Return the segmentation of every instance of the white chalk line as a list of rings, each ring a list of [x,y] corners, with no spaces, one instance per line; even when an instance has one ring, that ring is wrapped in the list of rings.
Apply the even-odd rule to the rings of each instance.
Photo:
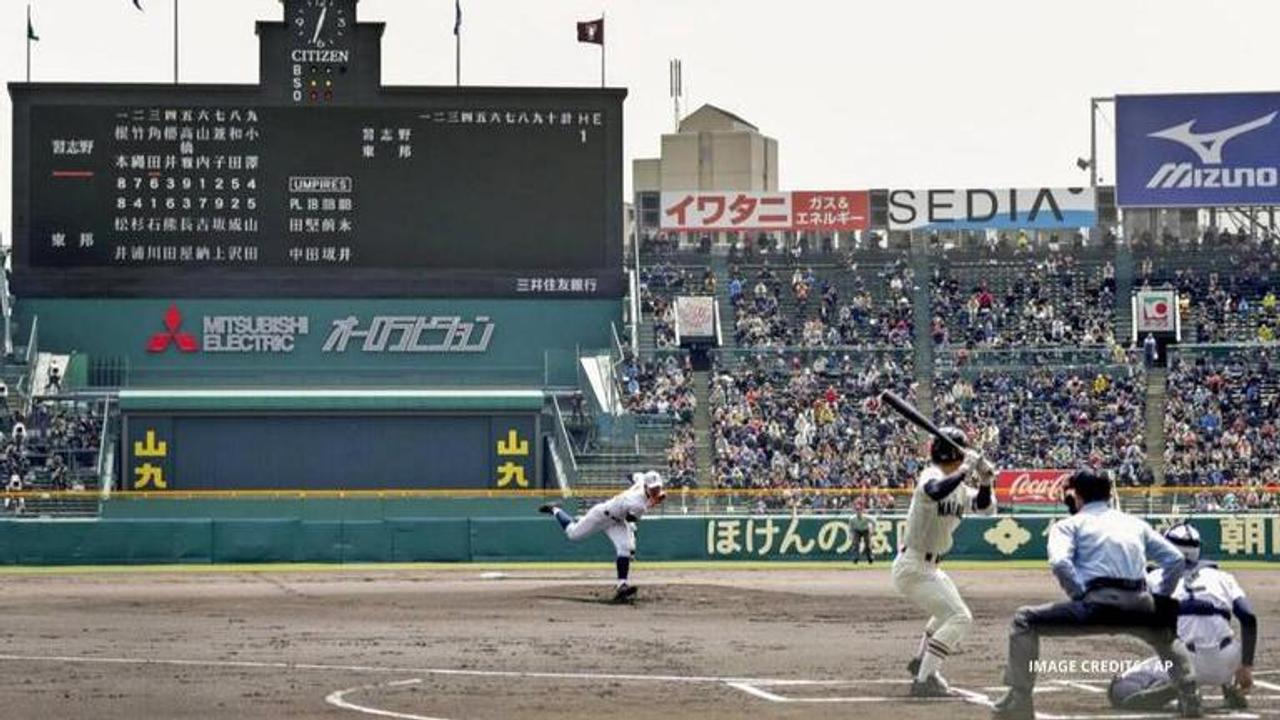
[[[346,700],[347,695],[383,687],[400,687],[420,683],[421,679],[416,678],[379,684],[362,685],[330,693],[325,698],[325,702],[338,708],[375,716],[394,718],[398,720],[448,720],[444,718],[397,712],[358,704]]]
[[[95,656],[37,655],[0,654],[0,662],[46,662],[64,664],[150,665],[240,669],[266,669],[410,674],[468,677],[569,680],[599,680],[701,684],[722,684],[762,698],[767,694],[784,702],[885,702],[907,698],[871,696],[862,699],[848,698],[788,698],[764,691],[760,687],[803,687],[871,684],[901,684],[907,681],[890,679],[846,680],[817,680],[786,678],[757,678],[714,676],[654,675],[619,673],[478,670],[447,668],[412,668],[363,665],[286,662]],[[326,700],[335,699],[330,704],[365,713],[408,720],[445,720],[359,706],[346,700],[344,695],[384,686],[375,684],[338,691],[329,695]],[[1037,720],[1140,720],[1170,718],[1170,713],[1148,714],[1095,714],[1061,715],[1037,712]],[[952,690],[967,702],[989,707],[994,703],[985,695],[952,686]],[[1259,715],[1251,713],[1232,713],[1214,716],[1226,720],[1258,720]],[[1259,685],[1280,691],[1280,686],[1254,681]],[[397,681],[398,685],[416,684],[420,679]],[[1267,715],[1280,714],[1273,710],[1260,710]],[[1254,674],[1274,674],[1279,671],[1262,671]],[[1256,699],[1270,699],[1275,696],[1264,696]]]
[[[1254,683],[1256,686],[1275,691],[1280,691],[1280,684],[1273,683],[1265,681],[1255,679]]]

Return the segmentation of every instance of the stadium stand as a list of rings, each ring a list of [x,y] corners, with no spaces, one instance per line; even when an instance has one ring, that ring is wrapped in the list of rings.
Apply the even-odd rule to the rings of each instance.
[[[880,414],[876,394],[880,389],[893,389],[908,398],[914,398],[913,376],[908,354],[887,352],[856,357],[846,354],[809,351],[783,354],[773,353],[718,354],[710,394],[716,486],[730,488],[899,488],[919,467],[912,436],[896,430],[888,416]]]
[[[1280,281],[1280,246],[1265,237],[1256,238],[1240,234],[1219,234],[1209,231],[1197,239],[1167,238],[1159,244],[1148,241],[1135,248],[1140,258],[1136,273],[1136,281],[1140,286],[1153,288],[1172,287],[1177,289],[1183,312],[1183,327],[1188,341],[1204,343],[1239,342],[1274,342],[1280,329],[1280,304],[1277,300],[1277,288]]]
[[[930,282],[932,306],[930,334],[935,344],[968,347],[1018,347],[1032,345],[1105,345],[1115,335],[1115,268],[1109,261],[1066,254],[1051,253],[1041,256],[1016,259],[952,260],[937,265]]]
[[[1082,463],[1114,471],[1119,481],[1128,485],[1150,485],[1153,479],[1145,462],[1144,420],[1146,387],[1142,364],[1128,363],[1114,365],[1003,368],[964,367],[939,370],[932,384],[937,420],[959,426],[989,451],[998,466],[1006,468],[1070,468]]]
[[[1280,438],[1276,435],[1280,420],[1280,384],[1275,377],[1274,350],[1262,348],[1238,348],[1226,353],[1179,353],[1175,355],[1169,376],[1166,421],[1168,441],[1165,452],[1165,474],[1168,482],[1186,486],[1237,486],[1245,489],[1243,496],[1237,496],[1242,503],[1262,486],[1280,486]],[[1252,507],[1261,507],[1264,499],[1258,495],[1246,504]]]

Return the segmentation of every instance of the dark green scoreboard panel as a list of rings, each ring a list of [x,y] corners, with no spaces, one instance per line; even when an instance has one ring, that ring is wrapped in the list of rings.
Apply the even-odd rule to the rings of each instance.
[[[257,490],[345,490],[460,488],[526,489],[538,487],[540,451],[537,414],[339,414],[199,415],[127,413],[120,489],[128,491]]]

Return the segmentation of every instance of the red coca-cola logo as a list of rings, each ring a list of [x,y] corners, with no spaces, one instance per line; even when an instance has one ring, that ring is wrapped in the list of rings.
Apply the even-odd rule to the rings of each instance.
[[[996,480],[997,497],[1001,502],[1017,504],[1056,504],[1061,501],[1062,489],[1066,479],[1070,474],[1071,470],[1047,469],[1020,469],[999,471]]]

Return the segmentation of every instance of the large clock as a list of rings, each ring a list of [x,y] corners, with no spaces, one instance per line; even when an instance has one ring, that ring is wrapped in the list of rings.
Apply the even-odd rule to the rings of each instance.
[[[294,5],[290,26],[295,39],[295,46],[320,50],[330,49],[339,46],[346,45],[353,30],[353,20],[349,15],[347,7],[349,3],[342,0],[300,0]]]

